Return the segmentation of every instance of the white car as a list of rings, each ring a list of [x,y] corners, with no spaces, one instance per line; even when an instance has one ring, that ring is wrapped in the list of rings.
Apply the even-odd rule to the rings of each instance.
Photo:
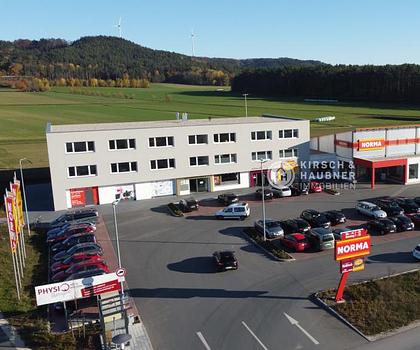
[[[236,203],[232,204],[225,208],[221,210],[217,211],[215,215],[217,219],[225,219],[234,218],[242,220],[249,216],[250,214],[250,209],[247,203],[243,202],[239,203]]]
[[[382,210],[375,204],[369,202],[361,201],[356,204],[356,209],[359,213],[376,219],[379,218],[386,218],[387,216],[386,212]]]
[[[277,188],[271,188],[271,189],[276,197],[287,197],[292,195],[292,191],[291,191],[290,187],[284,186],[285,187]]]
[[[420,244],[419,244],[413,249],[412,253],[413,257],[417,259],[418,260],[420,260]]]

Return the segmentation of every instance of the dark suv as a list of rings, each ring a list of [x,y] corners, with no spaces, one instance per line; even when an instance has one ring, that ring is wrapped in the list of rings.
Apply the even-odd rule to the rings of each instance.
[[[329,228],[331,225],[331,223],[327,216],[315,210],[311,209],[307,209],[302,212],[300,217],[308,222],[311,226],[312,227],[316,227]]]
[[[388,199],[379,199],[381,200],[377,200],[375,204],[377,204],[381,209],[387,213],[387,216],[393,216],[400,215],[404,214],[404,209],[399,206],[396,202]]]

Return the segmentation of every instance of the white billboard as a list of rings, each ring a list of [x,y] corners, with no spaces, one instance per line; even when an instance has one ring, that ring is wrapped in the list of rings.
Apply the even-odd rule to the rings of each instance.
[[[56,283],[38,286],[35,287],[36,302],[38,306],[43,305],[73,300],[118,290],[120,289],[120,283],[125,280],[125,276],[118,277],[115,272],[107,274]]]

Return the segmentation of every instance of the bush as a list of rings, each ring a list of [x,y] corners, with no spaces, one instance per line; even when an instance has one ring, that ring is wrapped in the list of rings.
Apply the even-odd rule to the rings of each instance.
[[[268,240],[264,241],[262,236],[252,227],[247,227],[249,228],[244,229],[244,233],[245,233],[250,237],[259,245],[268,251],[276,257],[280,259],[291,259],[292,257],[283,250],[275,246],[272,242]]]

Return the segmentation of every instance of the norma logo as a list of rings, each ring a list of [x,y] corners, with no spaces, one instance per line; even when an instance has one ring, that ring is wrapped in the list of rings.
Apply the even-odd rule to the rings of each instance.
[[[359,151],[379,150],[384,148],[385,146],[385,140],[381,138],[377,138],[379,139],[368,139],[358,140],[358,147]]]
[[[115,272],[118,277],[124,277],[126,275],[126,271],[125,268],[120,268],[115,271],[117,272]]]
[[[38,288],[36,292],[37,292],[38,295],[47,295],[60,292],[66,292],[68,291],[70,287],[69,285],[70,284],[64,283],[60,285],[56,285],[42,288]]]
[[[338,261],[364,256],[370,254],[370,243],[371,239],[369,235],[365,235],[367,236],[363,236],[351,239],[339,241],[336,241],[335,246],[335,260]]]

